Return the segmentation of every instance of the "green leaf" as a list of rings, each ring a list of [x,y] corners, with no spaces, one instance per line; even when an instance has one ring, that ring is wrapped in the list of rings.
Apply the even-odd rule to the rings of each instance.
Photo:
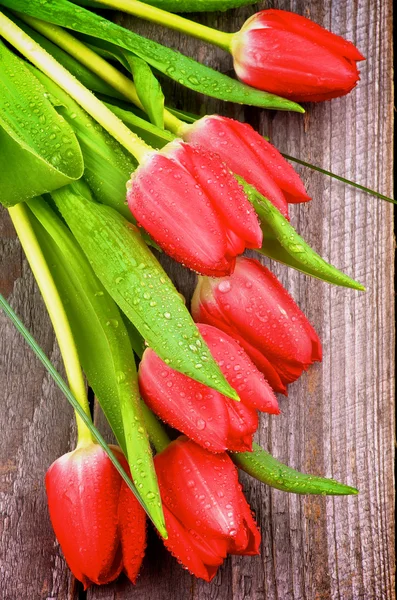
[[[145,0],[145,3],[162,9],[171,12],[181,13],[186,12],[196,12],[225,11],[233,8],[237,8],[243,6],[255,4],[255,0]],[[104,9],[102,8],[107,8],[94,0],[78,0],[78,4],[85,6],[89,6]]]
[[[56,370],[42,349],[17,316],[4,297],[0,293],[0,305],[4,312],[10,319],[16,328],[22,335],[30,347],[42,363],[75,411],[77,412],[94,437],[101,446],[106,454],[129,488],[136,497],[146,512],[149,512],[145,504],[143,504],[135,486],[111,451],[103,437],[93,424],[62,378]]]
[[[235,175],[236,178],[243,187],[248,198],[253,205],[259,217],[263,233],[263,241],[262,248],[258,251],[271,258],[306,274],[333,284],[358,290],[365,291],[364,287],[322,259],[298,234],[289,222],[281,214],[273,204],[259,193],[256,189],[239,176]]]
[[[163,129],[164,127],[164,96],[160,85],[146,62],[140,58],[135,56],[131,52],[126,52],[125,55],[132,73],[138,96],[151,122],[156,126]]]
[[[279,110],[290,110],[298,112],[305,112],[298,104],[271,94],[257,90],[195,61],[173,50],[139,35],[107,20],[98,15],[65,0],[49,0],[45,2],[33,2],[29,0],[0,0],[0,4],[12,9],[67,28],[105,40],[132,52],[162,73],[188,88],[215,98],[232,102]]]
[[[160,532],[164,532],[165,527],[161,501],[148,438],[144,426],[134,358],[128,335],[118,308],[95,275],[84,254],[67,228],[42,198],[34,198],[28,205],[38,221],[34,227],[58,290],[62,298],[78,351],[80,361],[88,380],[123,451],[127,458],[136,487],[153,520]]]
[[[180,296],[158,262],[151,253],[142,239],[137,229],[111,208],[88,200],[80,182],[52,193],[56,204],[90,262],[94,271],[108,292],[151,347],[170,367],[234,399],[238,398],[236,393],[225,380],[217,364],[213,359],[209,351]]]
[[[51,191],[67,184],[81,177],[83,173],[83,160],[79,145],[73,130],[55,110],[46,95],[46,91],[36,78],[26,67],[24,61],[13,54],[0,40],[0,161],[3,166],[0,174],[1,202],[6,206],[12,206],[40,194]]]
[[[334,480],[302,473],[291,468],[280,462],[254,442],[252,452],[236,453],[229,454],[238,467],[256,479],[265,483],[270,486],[286,492],[300,494],[343,495],[354,495],[358,494],[358,490],[352,487],[345,485]]]

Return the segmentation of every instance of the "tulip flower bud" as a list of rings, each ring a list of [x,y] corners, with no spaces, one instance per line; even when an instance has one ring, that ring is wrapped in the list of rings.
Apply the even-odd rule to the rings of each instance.
[[[106,584],[116,579],[123,569],[131,581],[135,583],[141,564],[146,544],[146,519],[144,511],[103,450],[98,444],[90,443],[64,455],[55,461],[48,470],[45,479],[50,517],[54,530],[67,562],[75,577],[84,584],[85,590],[92,584]],[[128,474],[128,466],[119,448],[111,448]]]
[[[316,333],[306,317],[277,279],[269,270],[256,260],[241,257],[237,261],[233,275],[220,279],[200,278],[192,300],[192,314],[196,322],[211,324],[232,336],[238,341],[276,392],[286,393],[286,385],[294,381],[315,361],[321,361],[322,357],[321,343]]]
[[[127,197],[130,209],[137,221],[168,254],[186,266],[200,273],[220,277],[233,271],[236,256],[244,252],[245,248],[260,248],[262,241],[262,234],[257,217],[242,188],[217,156],[180,141],[174,141],[158,152],[149,154],[129,181]]]
[[[298,102],[317,102],[345,95],[355,87],[359,79],[359,73],[355,63],[365,59],[354,45],[302,16],[286,11],[271,9],[258,12],[248,19],[240,31],[234,35],[231,46],[236,74],[245,83],[259,89],[274,93]]]
[[[277,401],[269,385],[239,344],[231,337],[214,327],[199,324],[198,328],[229,383],[238,392],[241,402],[236,402],[217,392],[170,368],[150,348],[145,351],[139,369],[139,383],[141,394],[147,405],[163,420],[187,435],[192,439],[212,452],[235,451],[248,451],[252,449],[252,438],[258,426],[257,410],[279,415]]]
[[[208,581],[212,580],[227,554],[248,555],[259,555],[260,534],[239,483],[237,471],[228,455],[224,453],[215,456],[185,437],[180,437],[155,457],[154,461],[160,489],[168,535],[168,539],[163,541],[170,552],[194,575]]]
[[[244,178],[247,182],[252,185],[264,196],[273,203],[283,216],[288,217],[288,203],[298,203],[310,200],[299,177],[292,167],[283,157],[273,145],[268,142],[248,124],[218,115],[212,115],[201,118],[192,125],[188,125],[183,128],[183,137],[187,142],[210,148],[217,153],[230,170]]]

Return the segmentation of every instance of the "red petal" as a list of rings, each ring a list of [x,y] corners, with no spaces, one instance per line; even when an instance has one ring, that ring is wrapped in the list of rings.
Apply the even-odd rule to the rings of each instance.
[[[355,62],[363,57],[352,44],[329,32],[305,18],[285,11],[270,10],[258,13],[247,21],[235,39],[233,51],[237,76],[250,85],[299,101],[317,101],[343,95],[349,92],[357,83],[359,76]]]
[[[228,405],[229,428],[228,433],[228,449],[234,452],[243,452],[252,450],[253,435],[256,431],[258,426],[258,419],[256,410],[244,405],[243,402],[238,402],[228,399],[227,405]]]
[[[302,370],[306,368],[319,356],[318,343],[314,349],[312,335],[308,333],[308,327],[313,331],[307,319],[292,298],[273,274],[256,260],[242,258],[237,261],[234,274],[227,279],[227,290],[223,279],[211,282],[213,293],[219,312],[238,335],[261,352],[278,372],[282,380],[292,367],[291,374],[296,371],[296,367],[300,365]]]
[[[240,555],[257,555],[260,553],[259,548],[261,541],[261,537],[260,532],[253,518],[251,509],[245,498],[245,497],[241,489],[240,494],[240,503],[241,525],[238,534],[228,549],[230,553]]]
[[[199,282],[193,295],[191,309],[193,318],[197,322],[205,323],[213,326],[221,330],[237,341],[243,348],[258,369],[264,376],[266,380],[274,391],[287,395],[287,390],[279,375],[275,369],[265,356],[257,349],[250,344],[243,338],[238,333],[229,322],[225,320],[225,316],[220,312],[218,307],[213,298],[204,295],[201,302],[201,292],[205,285],[207,278],[199,278]]]
[[[147,405],[164,421],[187,435],[201,445],[214,452],[221,452],[227,450],[228,430],[228,415],[226,405],[226,397],[167,366],[151,349],[146,349],[139,367],[139,384],[141,393]]]
[[[183,167],[177,159],[172,156],[156,153],[137,169],[132,178],[130,189],[127,196],[130,209],[139,223],[169,255],[191,268],[202,273],[229,273],[232,266],[225,257],[227,246],[225,230],[214,207],[210,198],[187,169]]]
[[[185,135],[185,139],[199,145],[212,148],[222,159],[232,171],[240,175],[249,183],[253,185],[280,210],[283,215],[288,217],[288,207],[282,191],[287,195],[290,202],[302,202],[310,199],[298,175],[293,168],[282,156],[275,147],[268,142],[248,124],[217,115],[204,117],[192,125]]]
[[[53,463],[46,475],[46,486],[50,516],[55,533],[60,544],[66,560],[74,575],[88,587],[91,582],[99,584],[110,582],[118,576],[122,567],[118,533],[117,513],[121,478],[100,446],[95,443],[85,447],[79,448],[63,456]]]
[[[313,98],[322,96],[326,99],[343,95],[349,92],[356,84],[359,79],[358,69],[343,57],[336,56],[324,47],[320,47],[308,40],[303,40],[294,33],[282,31],[272,31],[270,37],[265,37],[262,31],[257,30],[249,33],[249,40],[245,39],[244,61],[241,65],[236,59],[235,69],[238,76],[245,82],[259,89],[264,89],[298,101],[314,101]],[[276,48],[282,48],[282,52],[277,52]],[[299,49],[299,54],[295,53],[298,45]]]
[[[219,156],[211,152],[204,152],[202,147],[192,146],[188,144],[182,144],[178,147],[177,154],[182,163],[188,165],[189,171],[194,174],[196,181],[210,199],[223,224],[240,239],[247,248],[260,248],[262,243],[262,235],[257,216],[251,204],[245,195],[241,187],[225,165],[219,160]]]
[[[237,492],[238,480],[236,469],[227,454],[212,454],[185,437],[181,437],[169,445],[164,451],[157,455],[154,460],[163,502],[187,529],[192,529],[204,537],[228,538],[239,522],[239,509]]]
[[[188,141],[201,146],[210,148],[217,153],[230,170],[244,178],[249,183],[253,185],[278,208],[283,215],[288,217],[288,209],[286,199],[269,171],[266,163],[267,155],[261,157],[261,152],[256,152],[256,145],[260,151],[262,137],[253,130],[250,126],[227,118],[216,115],[202,118],[194,124],[184,137]]]
[[[131,581],[135,583],[137,577],[143,560],[146,544],[146,517],[145,512],[124,481],[121,485],[119,505],[118,513],[123,562],[124,570]]]
[[[307,18],[292,12],[273,9],[269,9],[256,14],[254,18],[263,23],[266,27],[281,28],[296,33],[306,40],[310,40],[320,46],[324,46],[337,55],[343,56],[353,61],[358,61],[365,60],[363,56],[353,43],[344,39],[340,36],[331,32]]]
[[[246,405],[256,409],[274,414],[279,414],[278,402],[270,386],[262,374],[258,370],[249,357],[238,342],[226,333],[210,325],[202,324],[198,324],[198,329],[210,348],[211,353],[217,362],[230,385],[237,391],[242,402]]]
[[[168,550],[176,557],[178,561],[188,569],[190,573],[208,582],[212,580],[216,573],[219,565],[222,564],[224,556],[219,556],[218,561],[215,552],[211,557],[210,564],[206,564],[203,560],[208,559],[208,553],[204,553],[202,549],[192,537],[191,535],[173,514],[165,506],[163,506],[166,526],[168,534],[168,539],[163,541]]]

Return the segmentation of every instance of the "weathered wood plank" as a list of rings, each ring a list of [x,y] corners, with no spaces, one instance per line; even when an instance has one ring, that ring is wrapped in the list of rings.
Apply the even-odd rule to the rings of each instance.
[[[275,600],[394,599],[393,454],[393,258],[392,207],[305,169],[299,169],[314,201],[292,210],[292,221],[302,235],[328,260],[368,286],[366,294],[330,287],[272,262],[271,267],[315,325],[324,343],[324,360],[290,388],[289,399],[281,398],[282,415],[276,419],[262,418],[258,441],[278,458],[299,469],[334,477],[360,488],[359,498],[307,498],[288,495],[243,477],[246,492],[262,529],[262,556],[229,558],[211,585],[195,580],[180,568],[151,530],[143,571],[135,588],[123,579],[114,585],[88,590],[89,600],[143,599],[148,600]],[[349,97],[310,107],[305,116],[266,112],[207,100],[169,82],[164,86],[168,97],[191,111],[217,112],[245,119],[270,136],[279,149],[391,194],[392,127],[391,46],[391,3],[380,0],[342,3],[293,0],[278,0],[271,5],[303,14],[356,42],[368,59],[362,67],[362,82]],[[0,588],[6,600],[38,598],[77,599],[49,527],[41,482],[47,465],[68,448],[70,415],[34,359],[2,317],[7,383],[0,419],[5,435],[1,457],[5,475],[0,498],[6,505],[6,518],[3,522]],[[2,232],[4,265],[1,270],[1,284],[15,307],[52,357],[59,360],[51,329],[11,228],[6,224]],[[221,51],[133,19],[124,19],[124,23],[223,71],[231,72],[231,60]],[[250,7],[220,15],[200,15],[202,21],[233,32],[255,9]],[[180,290],[190,295],[195,278],[164,259]],[[16,422],[15,397],[23,413],[22,421]]]

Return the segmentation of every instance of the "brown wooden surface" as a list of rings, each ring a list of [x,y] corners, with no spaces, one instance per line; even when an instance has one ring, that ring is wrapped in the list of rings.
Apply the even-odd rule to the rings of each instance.
[[[394,596],[393,454],[394,443],[393,378],[394,319],[392,207],[304,168],[300,170],[313,202],[291,209],[293,225],[322,256],[367,286],[367,294],[332,287],[274,263],[270,265],[317,328],[324,345],[324,360],[290,388],[289,398],[280,398],[282,416],[270,420],[263,416],[257,440],[279,459],[299,469],[336,478],[361,489],[356,498],[297,497],[274,490],[243,476],[246,492],[262,531],[262,556],[229,558],[211,585],[194,579],[169,556],[152,530],[141,575],[135,588],[124,579],[113,585],[88,590],[88,600],[293,600],[391,600]],[[1,343],[0,478],[0,599],[5,600],[76,600],[86,597],[69,573],[50,528],[42,479],[50,463],[73,446],[72,414],[65,400],[4,316],[0,313]],[[391,0],[307,1],[278,0],[271,5],[303,14],[354,41],[368,59],[362,66],[362,79],[357,90],[344,99],[309,107],[305,116],[238,107],[202,98],[168,82],[165,87],[168,98],[191,111],[215,112],[246,119],[272,139],[279,149],[391,194],[392,126]],[[0,227],[1,260],[0,289],[52,359],[60,367],[59,352],[39,293],[5,212]],[[223,71],[231,73],[231,60],[224,52],[157,27],[124,18],[124,23]],[[232,31],[237,29],[254,10],[254,6],[224,14],[200,16],[201,21]],[[181,290],[189,294],[195,278],[174,265],[169,269]]]

